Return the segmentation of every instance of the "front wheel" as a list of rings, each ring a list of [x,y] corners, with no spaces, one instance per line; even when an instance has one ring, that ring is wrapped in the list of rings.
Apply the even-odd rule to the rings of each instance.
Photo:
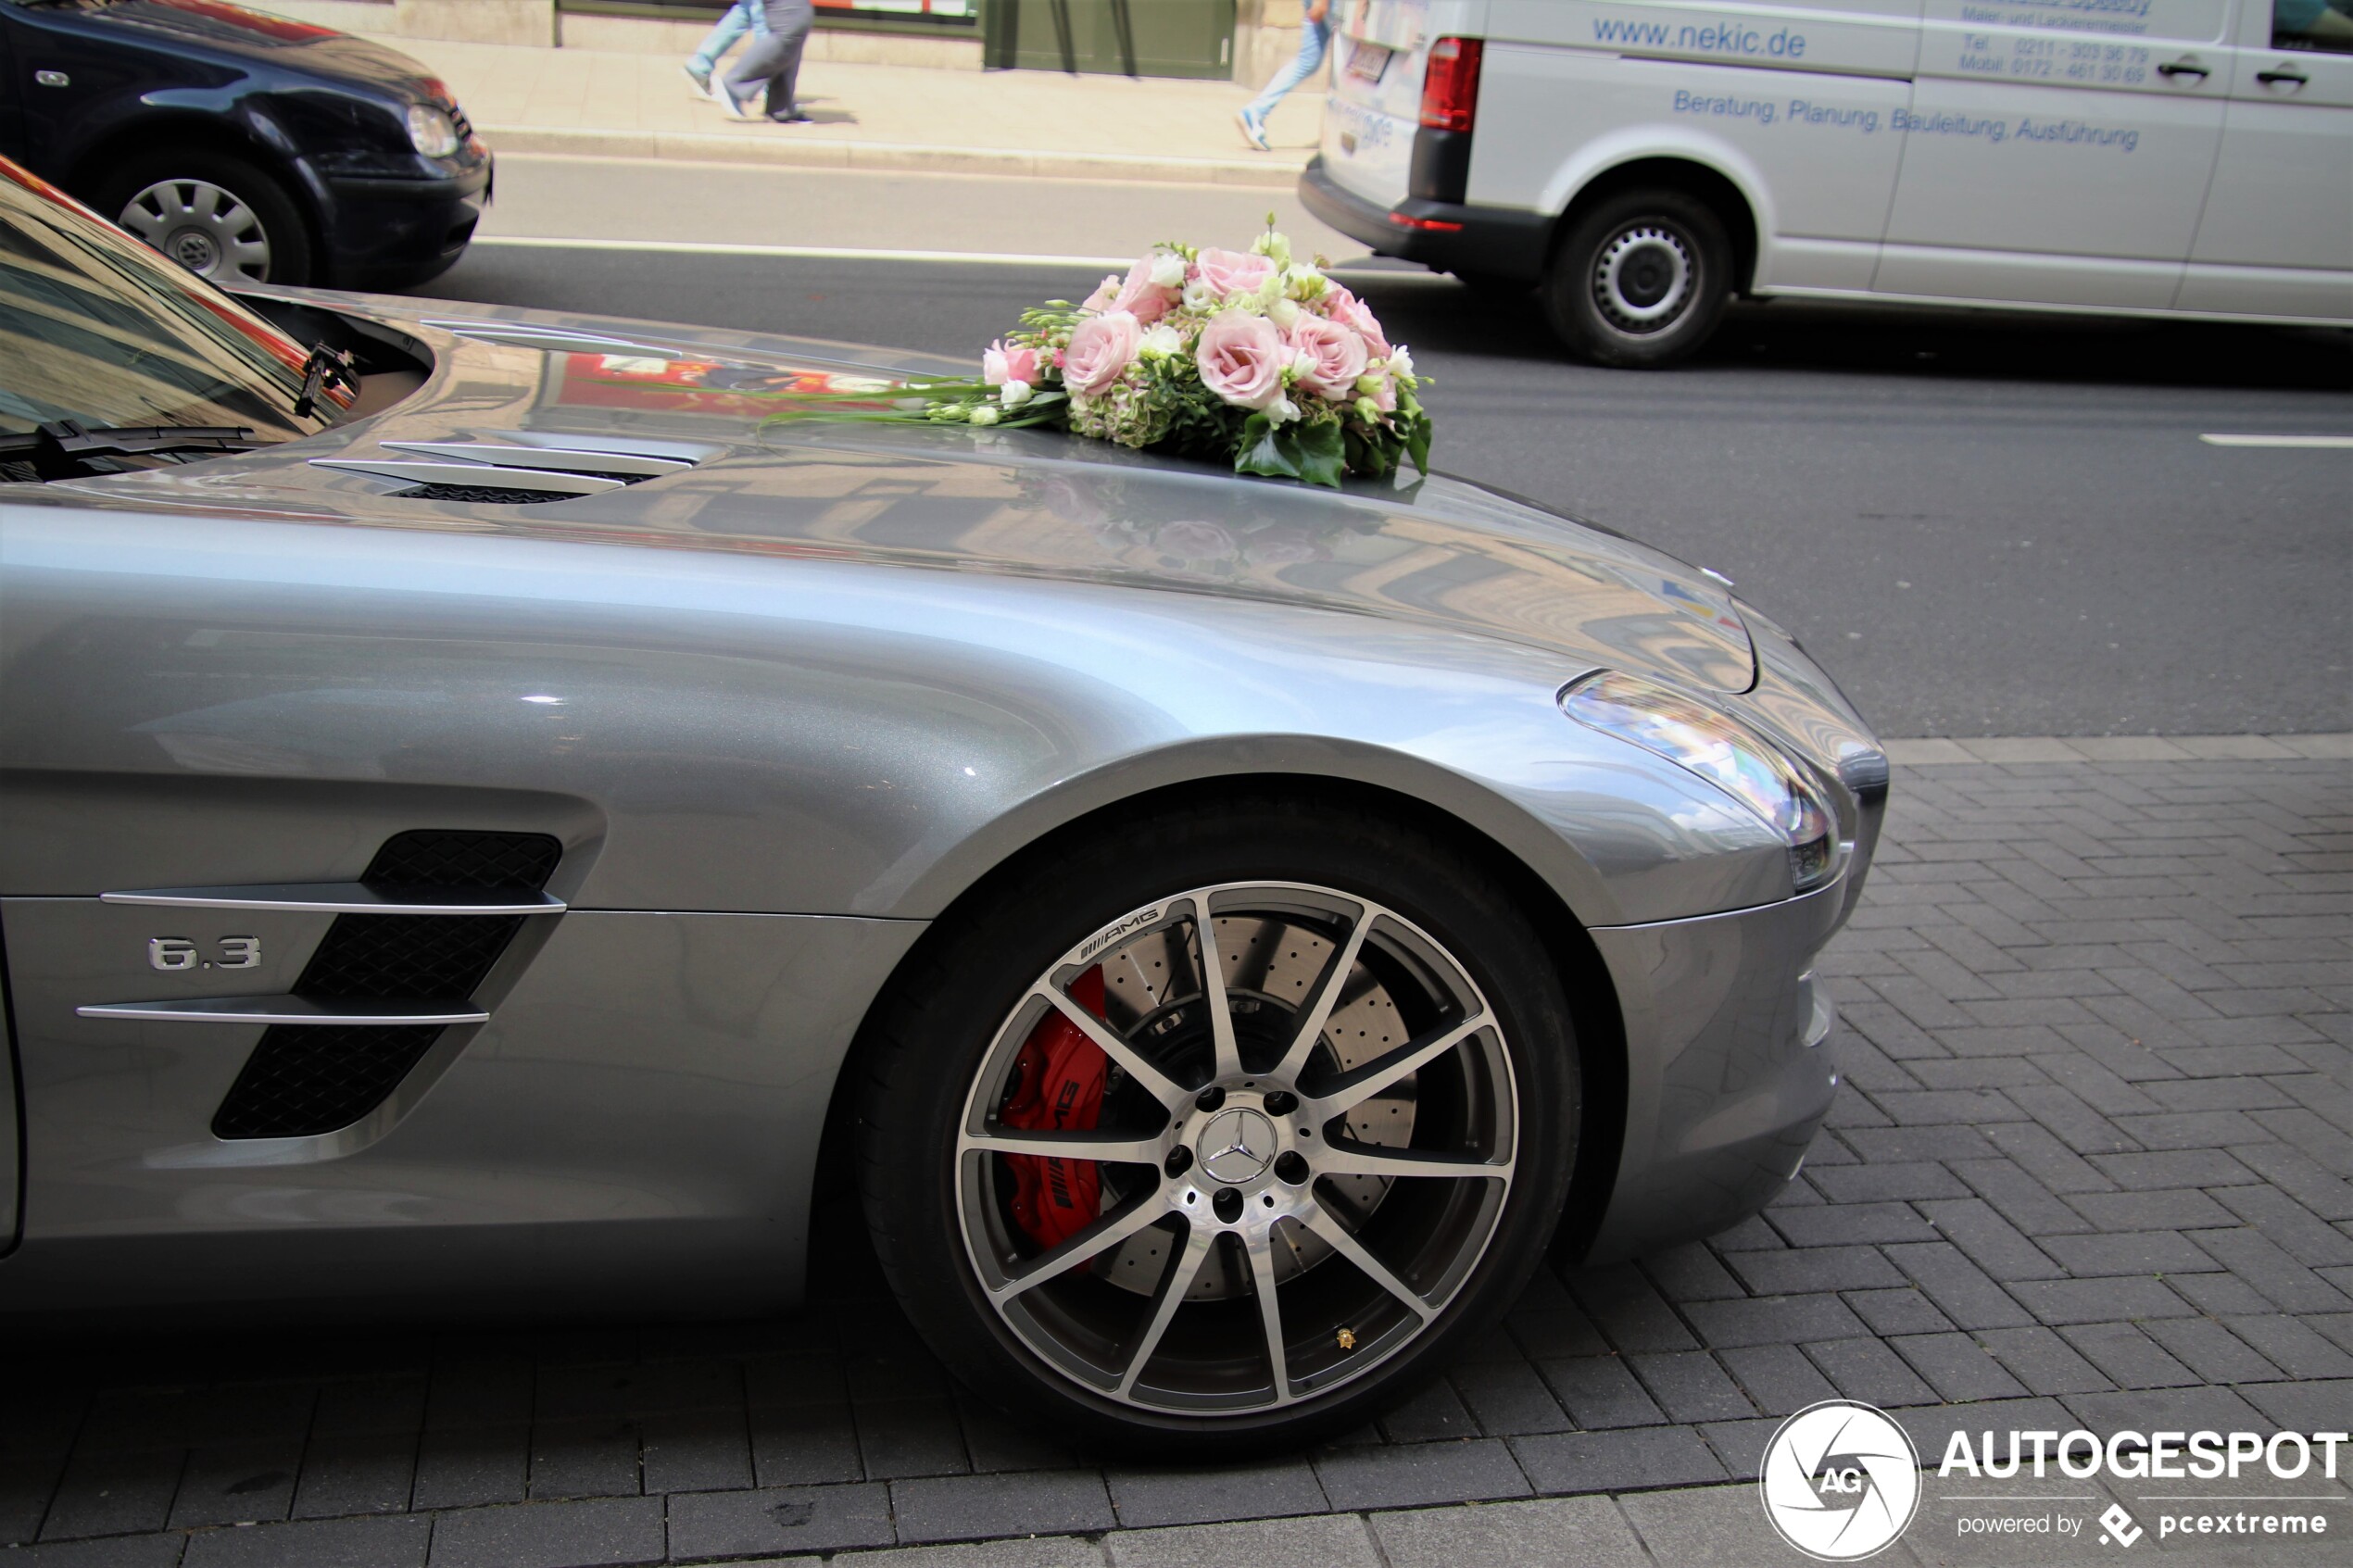
[[[245,160],[201,150],[149,153],[126,161],[109,176],[94,205],[121,227],[188,270],[226,289],[263,282],[297,285],[313,282],[313,256],[307,228],[292,198],[272,176]]]
[[[1579,220],[1565,236],[1541,292],[1546,316],[1562,342],[1579,356],[1599,364],[1629,368],[1661,368],[1682,360],[1697,350],[1714,332],[1731,292],[1731,251],[1722,223],[1705,205],[1678,191],[1635,191],[1604,201]]]
[[[1511,1302],[1542,1252],[1562,1208],[1574,1155],[1580,1074],[1559,980],[1507,895],[1450,846],[1373,817],[1269,802],[1163,816],[1070,849],[963,912],[883,1006],[861,1109],[862,1183],[880,1260],[912,1322],[950,1367],[1002,1405],[1130,1452],[1207,1458],[1295,1443],[1360,1423],[1428,1377]]]

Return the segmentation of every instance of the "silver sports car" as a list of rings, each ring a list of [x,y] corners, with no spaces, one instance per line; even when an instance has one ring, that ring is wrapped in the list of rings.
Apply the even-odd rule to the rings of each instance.
[[[222,295],[16,172],[0,169],[0,878],[13,1075],[0,1073],[1,1311],[21,1317],[758,1311],[800,1296],[813,1206],[857,1208],[905,1310],[948,1364],[989,1397],[1095,1442],[1224,1455],[1361,1423],[1491,1325],[1545,1251],[1607,1260],[1712,1232],[1756,1210],[1793,1177],[1838,1083],[1813,958],[1856,901],[1887,794],[1882,748],[1795,643],[1705,572],[1521,500],[1446,477],[1316,492],[1038,433],[770,420],[795,398],[963,367],[828,343],[289,290]]]

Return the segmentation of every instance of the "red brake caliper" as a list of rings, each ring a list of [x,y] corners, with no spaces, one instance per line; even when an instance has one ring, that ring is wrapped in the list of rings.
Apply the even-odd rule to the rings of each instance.
[[[1017,1056],[1014,1086],[999,1114],[1003,1125],[1023,1130],[1086,1130],[1099,1125],[1109,1059],[1082,1031],[1058,1012],[1050,1012],[1035,1028]],[[1053,1156],[1006,1155],[1015,1184],[1011,1213],[1026,1236],[1044,1248],[1056,1246],[1100,1217],[1100,1173],[1097,1162]],[[1071,997],[1100,1019],[1104,1013],[1104,982],[1100,965],[1079,977],[1070,989]]]

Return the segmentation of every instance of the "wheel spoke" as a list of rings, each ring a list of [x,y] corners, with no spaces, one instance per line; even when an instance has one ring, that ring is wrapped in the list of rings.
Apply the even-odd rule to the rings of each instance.
[[[1287,1358],[1274,1265],[1275,1229],[1271,1224],[1259,1231],[1247,1246],[1254,1289],[1258,1301],[1263,1336],[1271,1373],[1276,1404],[1289,1403],[1292,1398],[1287,1367]]]
[[[1337,947],[1313,990],[1311,1003],[1301,1015],[1298,1029],[1281,1061],[1274,1070],[1274,1076],[1286,1083],[1296,1083],[1339,1002],[1342,988],[1354,967],[1372,921],[1368,912],[1361,907],[1345,940]]]
[[[197,183],[190,186],[190,197],[185,207],[191,215],[202,219],[211,219],[217,214],[223,193],[220,188],[205,183]]]
[[[994,1125],[964,1136],[960,1150],[1127,1164],[1158,1165],[1164,1157],[1163,1142],[1157,1137],[1140,1140],[1090,1130],[1027,1130]]]
[[[1124,1069],[1132,1079],[1164,1107],[1173,1110],[1189,1099],[1192,1095],[1086,1009],[1050,984],[1039,986],[1034,994],[1049,1001],[1063,1016]]]
[[[1498,1162],[1484,1161],[1468,1155],[1452,1155],[1440,1152],[1335,1142],[1328,1144],[1315,1162],[1317,1174],[1468,1179],[1507,1179],[1514,1172],[1508,1159]]]
[[[1242,1072],[1220,954],[1216,944],[1214,922],[1204,898],[1196,901],[1194,925],[1198,944],[1202,995],[1210,1014],[1215,1080],[1238,1079]]]
[[[1483,1010],[1447,1028],[1401,1047],[1339,1077],[1311,1102],[1307,1115],[1317,1123],[1346,1112],[1456,1047],[1490,1022]]]
[[[990,1298],[1000,1304],[1065,1273],[1086,1260],[1147,1227],[1168,1211],[1158,1191],[1148,1191],[1131,1203],[1100,1220],[1027,1263],[1000,1285],[989,1287]]]
[[[1300,1217],[1310,1232],[1325,1241],[1360,1271],[1412,1311],[1419,1321],[1425,1323],[1435,1314],[1435,1309],[1319,1206],[1310,1206]]]
[[[1139,1376],[1145,1369],[1207,1259],[1218,1233],[1207,1226],[1189,1224],[1186,1243],[1161,1284],[1148,1325],[1130,1356],[1116,1390],[1118,1398],[1129,1398]]]

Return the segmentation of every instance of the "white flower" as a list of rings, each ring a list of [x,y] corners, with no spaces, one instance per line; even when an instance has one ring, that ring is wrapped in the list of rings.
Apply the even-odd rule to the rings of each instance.
[[[1265,411],[1271,424],[1277,427],[1302,419],[1302,409],[1288,397],[1279,397],[1269,406]]]
[[[919,412],[930,408],[929,400],[921,396],[894,399],[892,406],[896,410],[906,412]]]
[[[1287,266],[1290,259],[1290,245],[1286,236],[1270,229],[1258,236],[1253,242],[1252,248],[1252,253],[1267,257],[1278,270]]]
[[[1139,352],[1144,356],[1155,358],[1170,358],[1181,356],[1184,351],[1184,337],[1176,328],[1162,322],[1148,330],[1139,341]]]
[[[1265,315],[1278,329],[1289,332],[1298,320],[1301,313],[1300,307],[1288,297],[1277,297],[1266,306]]]
[[[1322,271],[1310,263],[1295,262],[1287,270],[1286,276],[1289,291],[1294,297],[1304,300],[1312,300],[1320,297],[1327,289],[1327,281]]]
[[[968,417],[971,424],[983,427],[991,426],[999,422],[1000,415],[998,408],[985,405],[972,408]]]
[[[999,397],[1003,408],[1009,410],[1018,408],[1028,401],[1034,391],[1028,383],[1016,379],[1011,379],[1002,383],[999,391]]]
[[[1401,344],[1394,346],[1388,361],[1388,368],[1401,377],[1411,377],[1415,374],[1414,364],[1410,351],[1406,346]]]
[[[1151,275],[1151,282],[1158,286],[1172,288],[1181,287],[1185,282],[1188,264],[1184,257],[1174,252],[1159,251],[1153,256]]]
[[[1289,369],[1290,373],[1294,380],[1313,374],[1316,367],[1315,357],[1304,349],[1294,351]]]
[[[1184,307],[1189,310],[1205,313],[1214,309],[1220,304],[1220,298],[1213,287],[1202,278],[1196,276],[1184,283],[1182,297]]]

